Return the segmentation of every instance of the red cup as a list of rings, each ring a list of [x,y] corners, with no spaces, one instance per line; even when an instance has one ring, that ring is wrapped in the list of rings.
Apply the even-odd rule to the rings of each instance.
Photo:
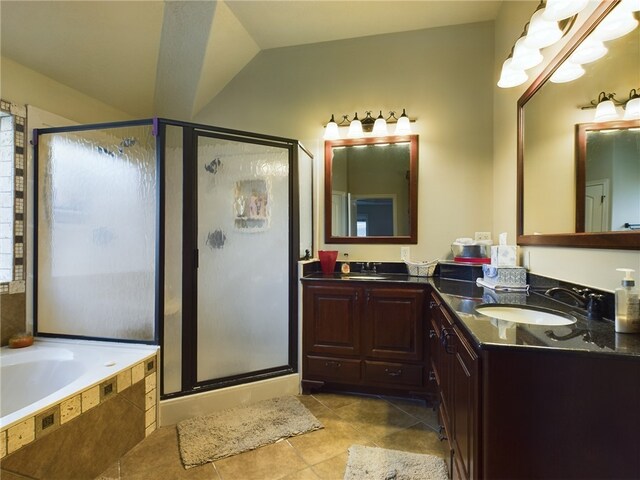
[[[334,272],[338,253],[338,251],[323,251],[321,250],[318,252],[321,265],[322,272],[326,274],[330,274]]]

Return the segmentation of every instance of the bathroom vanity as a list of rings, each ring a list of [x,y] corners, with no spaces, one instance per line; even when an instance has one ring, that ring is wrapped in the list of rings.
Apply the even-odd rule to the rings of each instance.
[[[390,275],[370,281],[335,275],[312,274],[303,278],[303,391],[308,392],[320,388],[427,397],[439,411],[441,436],[450,446],[449,468],[453,478],[635,478],[640,470],[640,408],[640,336],[616,334],[609,321],[589,321],[576,309],[537,293],[525,294],[496,294],[469,281]],[[545,307],[577,317],[573,325],[549,326],[514,324],[483,315],[474,308],[483,303]]]

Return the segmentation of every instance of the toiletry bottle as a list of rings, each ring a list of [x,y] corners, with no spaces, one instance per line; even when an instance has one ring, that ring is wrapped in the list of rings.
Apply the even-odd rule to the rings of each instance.
[[[342,264],[341,267],[341,271],[343,274],[347,274],[350,273],[350,265],[348,261],[348,253],[344,253],[345,260]]]
[[[618,268],[617,271],[625,272],[625,276],[622,281],[620,287],[616,288],[615,293],[615,331],[619,333],[640,333],[640,293],[631,274],[635,270],[622,268]]]

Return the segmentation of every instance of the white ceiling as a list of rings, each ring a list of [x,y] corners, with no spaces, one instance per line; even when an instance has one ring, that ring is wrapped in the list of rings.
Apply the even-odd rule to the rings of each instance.
[[[0,5],[2,55],[57,81],[102,101],[135,117],[159,115],[190,119],[202,108],[261,50],[281,47],[491,20],[496,17],[501,1],[475,0],[412,0],[351,0],[258,0],[179,1],[165,2],[154,0],[130,1],[21,1],[1,0]]]

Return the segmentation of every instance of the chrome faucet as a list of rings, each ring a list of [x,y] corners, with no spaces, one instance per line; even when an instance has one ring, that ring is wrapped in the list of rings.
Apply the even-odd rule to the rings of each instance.
[[[577,306],[581,308],[586,308],[588,300],[587,296],[590,291],[589,289],[578,289],[576,288],[570,289],[563,287],[553,287],[545,291],[545,295],[554,298],[556,293],[564,294],[573,298],[577,302]]]
[[[592,292],[589,288],[581,289],[575,288],[571,289],[560,287],[554,287],[545,291],[545,295],[555,299],[555,293],[564,294],[574,299],[578,307],[586,310],[586,317],[592,320],[601,320],[602,318],[603,303],[604,295],[599,294]]]
[[[363,262],[362,265],[361,269],[361,273],[367,273],[376,274],[377,272],[377,266],[381,264],[377,262]]]

